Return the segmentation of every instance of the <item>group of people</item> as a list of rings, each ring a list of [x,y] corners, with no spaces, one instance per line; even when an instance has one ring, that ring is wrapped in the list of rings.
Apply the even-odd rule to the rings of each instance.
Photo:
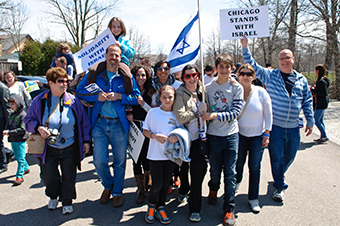
[[[172,222],[165,211],[166,199],[172,175],[177,165],[181,182],[178,199],[181,203],[188,199],[190,213],[189,220],[195,222],[201,221],[202,191],[203,182],[209,163],[210,173],[208,204],[215,206],[218,202],[217,193],[220,187],[221,171],[224,175],[223,225],[235,225],[235,195],[242,180],[244,165],[248,155],[249,179],[248,200],[252,211],[257,213],[261,210],[258,198],[262,155],[267,146],[269,151],[275,190],[272,195],[273,199],[282,202],[288,186],[285,179],[285,174],[295,157],[300,144],[299,114],[302,109],[307,121],[305,131],[307,136],[311,134],[314,123],[312,91],[315,96],[315,113],[316,124],[321,132],[321,137],[315,142],[322,143],[327,141],[323,120],[324,110],[328,103],[327,89],[329,82],[325,75],[325,67],[319,66],[315,67],[318,79],[315,87],[310,90],[306,78],[293,69],[295,59],[292,52],[287,49],[280,51],[278,62],[280,69],[265,68],[257,64],[249,51],[247,38],[241,39],[244,62],[237,70],[238,82],[231,76],[234,67],[232,58],[226,54],[219,55],[215,61],[214,68],[207,68],[203,84],[202,77],[197,67],[188,63],[177,76],[170,74],[170,64],[166,61],[159,61],[150,71],[150,62],[144,58],[140,65],[129,68],[129,61],[135,53],[130,41],[125,38],[126,29],[122,20],[114,16],[108,25],[117,41],[106,49],[105,60],[93,66],[78,84],[74,96],[67,91],[73,76],[66,65],[72,64],[58,55],[69,55],[69,50],[65,51],[61,48],[54,61],[56,65],[62,61],[62,66],[53,67],[47,71],[46,76],[50,89],[39,95],[30,103],[23,102],[25,95],[14,95],[9,99],[10,91],[1,87],[4,105],[10,103],[13,114],[2,106],[0,119],[5,119],[11,114],[9,125],[17,124],[4,131],[3,135],[10,135],[12,140],[20,133],[21,147],[27,137],[27,133],[38,133],[46,140],[44,152],[36,155],[39,159],[41,171],[40,176],[46,187],[45,193],[49,197],[48,208],[52,210],[57,208],[59,201],[62,202],[62,214],[73,213],[72,200],[76,198],[75,182],[77,169],[81,170],[81,162],[93,142],[93,163],[104,188],[99,201],[104,204],[112,198],[114,208],[124,205],[123,192],[129,128],[129,121],[134,121],[145,136],[138,161],[133,163],[133,170],[137,186],[136,202],[142,204],[149,189],[148,204],[145,216],[145,221],[152,224],[157,217],[163,225]],[[23,174],[30,172],[26,161],[18,165],[17,178],[23,179]],[[267,89],[253,85],[255,78],[260,79]],[[92,103],[86,112],[80,100]],[[113,157],[113,175],[111,172],[109,143]],[[15,154],[19,163],[20,155]],[[211,76],[216,71],[217,77]],[[60,164],[61,174],[58,168]]]

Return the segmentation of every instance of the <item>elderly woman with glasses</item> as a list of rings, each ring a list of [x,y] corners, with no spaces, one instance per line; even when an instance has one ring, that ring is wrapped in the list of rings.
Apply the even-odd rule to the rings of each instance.
[[[243,64],[238,70],[239,83],[243,86],[244,92],[244,99],[246,103],[238,119],[239,133],[239,143],[238,156],[236,166],[236,193],[242,180],[243,168],[248,154],[249,181],[248,196],[249,204],[253,212],[257,213],[260,212],[260,208],[258,199],[260,176],[261,161],[262,159],[264,148],[268,146],[269,142],[269,135],[272,125],[272,111],[271,100],[267,91],[263,88],[252,84],[253,80],[256,79],[254,68],[249,64]]]
[[[69,82],[67,72],[61,68],[52,68],[47,71],[46,76],[50,88],[51,89],[38,95],[33,101],[24,119],[26,130],[31,133],[39,133],[45,140],[45,148],[43,153],[36,155],[40,161],[41,177],[46,187],[45,193],[50,199],[48,203],[48,209],[52,210],[57,209],[58,201],[63,203],[62,214],[68,214],[73,213],[72,200],[76,198],[76,187],[75,189],[77,166],[80,171],[80,163],[85,154],[89,151],[91,138],[90,133],[90,121],[80,101],[74,96],[66,91]],[[60,164],[61,174],[58,170]]]

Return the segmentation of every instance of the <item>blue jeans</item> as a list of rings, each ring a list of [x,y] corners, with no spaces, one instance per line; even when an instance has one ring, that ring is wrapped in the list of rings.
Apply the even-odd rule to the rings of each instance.
[[[222,168],[224,175],[224,183],[225,187],[224,194],[224,200],[223,209],[229,212],[233,211],[235,207],[235,201],[236,175],[236,165],[238,146],[238,141],[239,137],[237,133],[224,137],[208,135],[210,150],[209,160],[210,166],[210,176],[211,178],[208,184],[211,191],[218,191],[220,187],[220,183]]]
[[[242,181],[243,171],[244,166],[248,152],[249,151],[248,163],[249,173],[249,178],[248,199],[253,200],[258,198],[260,177],[261,163],[264,149],[262,146],[262,136],[248,137],[239,134],[239,143],[238,156],[236,166],[236,171],[237,173],[236,178],[236,182],[239,183]]]
[[[321,135],[321,138],[325,138],[327,137],[325,129],[324,118],[324,113],[325,109],[316,109],[314,112],[315,124],[319,130]]]
[[[14,155],[17,161],[17,168],[16,177],[22,178],[24,174],[24,170],[25,171],[29,169],[29,165],[26,160],[25,143],[27,142],[23,141],[25,142],[11,142],[11,146],[14,153]]]
[[[121,196],[124,184],[124,180],[126,164],[126,160],[128,135],[124,130],[122,124],[118,118],[114,119],[106,119],[99,117],[96,122],[92,132],[93,142],[94,146],[93,153],[93,157],[94,163],[98,176],[101,178],[103,187],[108,190],[112,190],[112,196]],[[109,160],[109,156],[108,145],[111,144],[112,149],[114,169],[113,172],[113,177],[110,171]]]
[[[287,189],[288,185],[285,183],[285,179],[284,175],[293,161],[299,148],[300,140],[300,132],[298,127],[294,128],[284,128],[273,125],[272,130],[270,134],[270,138],[269,149],[271,163],[272,173],[274,181],[274,187],[278,189]]]

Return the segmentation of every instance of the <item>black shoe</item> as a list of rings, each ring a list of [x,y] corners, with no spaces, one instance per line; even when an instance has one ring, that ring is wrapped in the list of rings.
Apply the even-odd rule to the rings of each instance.
[[[7,167],[7,166],[0,169],[0,174],[7,171],[8,170]]]

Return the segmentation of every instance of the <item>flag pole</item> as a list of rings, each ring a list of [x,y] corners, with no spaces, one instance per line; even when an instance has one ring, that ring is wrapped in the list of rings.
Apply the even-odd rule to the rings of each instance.
[[[202,102],[205,102],[205,89],[203,81],[204,71],[203,53],[202,44],[201,26],[201,19],[200,4],[200,0],[197,0],[198,6],[198,13],[199,19],[198,17],[199,23],[199,32],[200,48],[200,52],[201,68],[201,74],[202,90]]]
[[[202,103],[205,103],[205,90],[203,77],[204,75],[204,67],[203,52],[202,43],[201,26],[201,19],[200,4],[200,0],[197,0],[198,6],[198,13],[199,19],[198,17],[199,23],[199,33],[200,47],[200,51],[201,69],[201,73],[202,91]],[[204,129],[206,132],[206,126],[207,128],[206,122],[207,121],[203,121]]]

